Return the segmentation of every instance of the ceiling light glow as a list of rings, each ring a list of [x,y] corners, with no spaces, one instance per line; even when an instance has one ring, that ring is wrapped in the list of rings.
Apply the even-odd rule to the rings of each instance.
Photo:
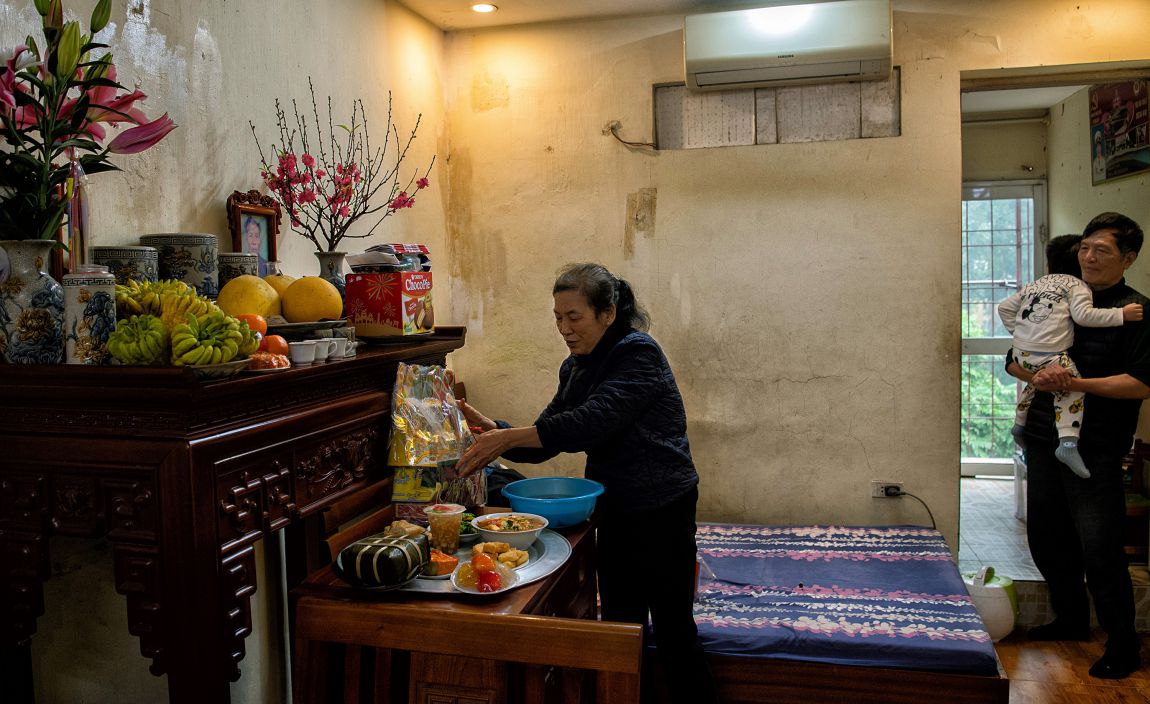
[[[495,11],[498,9],[496,5],[488,3],[476,3],[471,6],[472,10],[479,13],[490,13]]]
[[[779,35],[793,33],[807,23],[813,12],[813,5],[792,5],[756,9],[749,11],[748,16],[750,23],[759,31],[770,34]]]

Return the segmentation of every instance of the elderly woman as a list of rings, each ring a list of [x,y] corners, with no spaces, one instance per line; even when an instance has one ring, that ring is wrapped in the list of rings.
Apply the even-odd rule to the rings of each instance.
[[[477,442],[463,455],[457,468],[467,475],[499,456],[515,462],[542,462],[562,452],[587,452],[586,476],[605,485],[600,501],[597,540],[599,592],[604,620],[647,624],[649,613],[660,659],[673,700],[696,703],[714,701],[713,684],[698,641],[692,610],[696,552],[695,521],[698,478],[689,449],[683,401],[668,363],[656,341],[645,332],[650,322],[627,283],[596,263],[566,266],[553,285],[555,323],[570,353],[560,368],[558,392],[532,425],[517,427],[491,420],[463,402],[459,404],[469,423],[478,430]]]

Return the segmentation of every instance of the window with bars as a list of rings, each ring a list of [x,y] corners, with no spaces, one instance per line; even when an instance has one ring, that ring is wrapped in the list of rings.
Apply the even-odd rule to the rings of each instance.
[[[1034,279],[1035,272],[1042,270],[1040,244],[1045,238],[1045,202],[1043,181],[970,184],[964,186],[962,209],[962,428],[961,447],[964,465],[1010,458],[1015,450],[1011,430],[1018,384],[1004,369],[1005,356],[1011,345],[1011,338],[997,315],[997,303]],[[992,468],[975,473],[994,473]]]

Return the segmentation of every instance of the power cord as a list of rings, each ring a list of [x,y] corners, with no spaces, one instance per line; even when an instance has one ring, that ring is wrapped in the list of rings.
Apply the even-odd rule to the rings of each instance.
[[[625,145],[630,147],[656,149],[658,148],[654,143],[629,141],[622,139],[618,133],[621,127],[621,123],[617,120],[613,120],[606,125],[603,134],[613,136],[616,140]]]
[[[932,512],[924,500],[915,495],[905,491],[900,491],[894,496],[906,496],[914,499],[920,502],[927,511],[931,521],[931,528],[937,530],[936,523]]]

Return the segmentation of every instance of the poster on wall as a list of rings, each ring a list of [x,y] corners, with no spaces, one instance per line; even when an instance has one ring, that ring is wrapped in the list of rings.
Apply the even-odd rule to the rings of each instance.
[[[1148,108],[1147,79],[1091,86],[1089,90],[1092,184],[1096,185],[1112,179],[1150,170],[1150,142]]]

